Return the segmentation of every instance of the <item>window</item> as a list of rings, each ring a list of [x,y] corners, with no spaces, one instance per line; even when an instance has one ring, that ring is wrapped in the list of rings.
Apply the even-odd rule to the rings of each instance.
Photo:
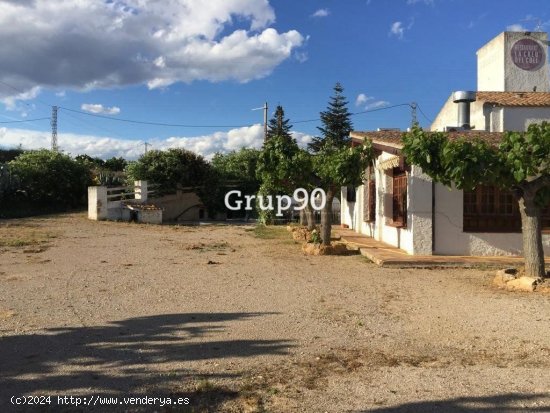
[[[501,190],[495,187],[487,186],[480,186],[472,191],[464,191],[463,206],[463,231],[468,232],[521,232],[521,217],[519,212],[518,203],[511,191]],[[542,225],[542,230],[550,230],[550,204],[545,210],[541,211]]]
[[[393,168],[393,179],[392,202],[392,215],[393,225],[402,227],[406,227],[407,219],[407,175],[406,171],[400,168]]]
[[[347,186],[346,189],[346,200],[348,203],[355,202],[356,202],[356,191],[354,186]]]
[[[367,177],[364,183],[364,209],[363,214],[365,222],[374,222],[376,219],[376,190],[374,170],[372,167],[369,167],[367,171]]]

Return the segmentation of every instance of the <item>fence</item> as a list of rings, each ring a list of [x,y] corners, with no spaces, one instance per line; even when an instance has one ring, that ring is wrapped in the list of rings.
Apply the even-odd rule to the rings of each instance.
[[[94,220],[118,220],[129,221],[133,219],[141,222],[162,223],[162,210],[146,204],[149,196],[155,192],[155,189],[148,189],[156,186],[152,185],[148,185],[147,181],[135,181],[133,186],[122,186],[116,187],[96,186],[88,187],[88,218]]]

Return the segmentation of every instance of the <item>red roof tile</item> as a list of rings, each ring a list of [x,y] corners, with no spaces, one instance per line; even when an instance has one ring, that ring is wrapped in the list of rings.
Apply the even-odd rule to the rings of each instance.
[[[371,139],[374,143],[385,144],[400,147],[402,146],[402,137],[405,131],[352,131],[351,136],[353,141],[358,143],[362,142],[365,137]],[[458,139],[460,138],[468,140],[472,140],[476,138],[479,138],[490,143],[495,145],[499,143],[503,136],[503,132],[490,132],[471,130],[473,131],[468,131],[446,132],[450,139]]]
[[[543,107],[547,106],[550,107],[550,93],[546,92],[500,92],[481,91],[476,92],[477,100],[502,106],[514,106],[537,107]]]

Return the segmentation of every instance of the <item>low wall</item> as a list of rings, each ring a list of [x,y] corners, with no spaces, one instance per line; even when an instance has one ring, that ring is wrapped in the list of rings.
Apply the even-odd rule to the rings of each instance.
[[[150,199],[150,202],[163,209],[163,221],[196,221],[207,218],[206,209],[199,198],[196,193],[192,193],[178,191],[174,194],[166,195],[162,197]],[[201,210],[203,211],[201,215]]]

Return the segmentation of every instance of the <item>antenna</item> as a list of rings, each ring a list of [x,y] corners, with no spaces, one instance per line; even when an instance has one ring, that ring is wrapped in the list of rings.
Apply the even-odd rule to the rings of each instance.
[[[59,148],[58,149],[57,134],[57,121],[58,107],[56,106],[52,106],[51,125],[52,134],[51,143],[51,150],[55,152],[58,152]]]

